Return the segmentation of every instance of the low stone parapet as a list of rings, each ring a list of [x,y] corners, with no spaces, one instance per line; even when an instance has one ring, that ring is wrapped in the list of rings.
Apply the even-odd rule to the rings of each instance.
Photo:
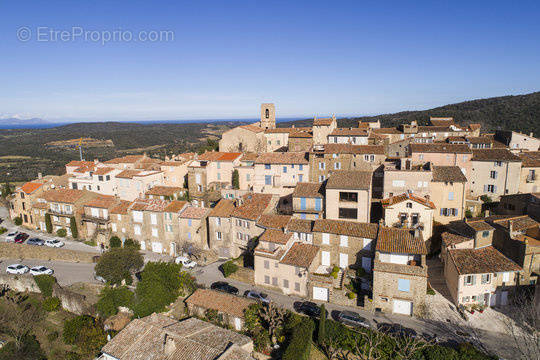
[[[55,260],[59,261],[78,262],[93,263],[92,258],[97,254],[88,252],[78,251],[60,248],[52,248],[44,246],[38,246],[13,243],[4,243],[0,243],[0,258],[13,259],[33,259],[54,261]]]

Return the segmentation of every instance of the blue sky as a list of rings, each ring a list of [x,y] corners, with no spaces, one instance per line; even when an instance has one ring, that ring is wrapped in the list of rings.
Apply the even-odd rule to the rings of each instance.
[[[260,102],[276,102],[278,117],[374,114],[428,108],[470,99],[538,91],[540,82],[540,1],[407,1],[208,1],[0,1],[0,116],[39,117],[55,121],[81,121],[247,118],[257,117]],[[167,31],[175,33],[171,41],[94,41],[77,38],[72,41],[52,41],[50,36],[36,39],[38,32],[59,31],[74,32],[73,28],[95,33],[130,32],[134,38],[142,31]],[[21,28],[30,29],[29,41],[18,41],[17,35]]]

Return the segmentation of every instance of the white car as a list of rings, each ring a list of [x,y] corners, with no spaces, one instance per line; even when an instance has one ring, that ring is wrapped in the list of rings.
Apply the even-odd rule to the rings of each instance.
[[[26,266],[21,264],[11,264],[13,265],[9,265],[6,269],[6,272],[10,274],[24,274],[28,272],[29,270],[30,269]]]
[[[45,240],[45,245],[49,247],[59,248],[63,246],[64,246],[64,242],[61,241],[57,239],[49,239]]]
[[[189,269],[194,268],[197,264],[197,263],[183,256],[180,256],[175,259],[175,263],[178,264],[182,264],[183,266],[184,267]]]
[[[5,241],[8,242],[14,242],[15,240],[15,238],[18,234],[18,232],[16,231],[9,233],[6,235]]]
[[[51,269],[43,266],[35,266],[37,267],[32,267],[30,270],[30,274],[35,276],[38,275],[51,275],[55,272]]]

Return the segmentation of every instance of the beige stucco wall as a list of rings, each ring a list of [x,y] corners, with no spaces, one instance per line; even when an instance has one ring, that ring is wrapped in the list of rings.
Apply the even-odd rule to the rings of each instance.
[[[435,204],[436,208],[433,214],[433,220],[442,224],[446,224],[452,221],[462,219],[464,216],[465,207],[464,197],[465,183],[457,183],[431,182],[431,193],[430,200]],[[458,209],[458,216],[443,216],[439,210],[443,208],[454,208]],[[454,192],[454,196],[453,200],[449,200],[449,193]]]
[[[422,164],[427,162],[431,162],[437,166],[457,166],[461,168],[465,176],[468,178],[468,176],[471,172],[472,162],[471,164],[472,154],[444,153],[424,153],[416,152],[412,153],[410,157],[413,164]]]
[[[390,170],[386,169],[384,172],[383,191],[383,197],[387,198],[393,195],[398,195],[410,190],[420,196],[430,195],[431,191],[431,183],[432,175],[431,171],[409,170]],[[397,186],[397,183],[394,183],[395,181],[399,182],[403,181],[404,186]]]
[[[367,190],[358,190],[336,189],[326,189],[325,213],[327,219],[331,219],[353,221],[363,222],[367,223],[370,221],[371,199],[371,189]],[[341,219],[339,216],[339,208],[357,208],[357,219]],[[339,201],[339,192],[350,192],[357,193],[358,202],[347,202]]]
[[[540,167],[522,167],[520,173],[520,180],[518,190],[519,193],[523,193],[540,192]],[[531,176],[531,171],[534,171],[534,176]]]
[[[424,240],[426,241],[430,239],[432,235],[433,219],[433,209],[430,208],[415,201],[408,200],[389,206],[384,209],[384,218],[386,226],[392,226],[396,223],[400,223],[400,214],[407,214],[410,227],[412,224],[412,214],[415,213],[419,215],[419,223],[422,223],[424,227],[422,233]],[[412,207],[408,209],[407,204],[410,203]]]
[[[490,196],[493,200],[497,200],[501,195],[510,194],[514,194],[518,192],[519,188],[521,173],[521,162],[502,162],[502,166],[497,166],[494,161],[473,161],[471,175],[467,177],[468,179],[468,190],[471,196],[476,197],[486,194]],[[497,187],[495,193],[487,193],[484,189],[484,185],[494,185]],[[490,171],[497,171],[497,178],[495,179],[490,178]]]
[[[263,132],[256,133],[240,127],[236,127],[223,133],[220,141],[219,142],[219,150],[223,152],[254,152],[258,153],[266,151],[266,143]]]
[[[309,164],[271,164],[270,169],[266,169],[264,164],[255,164],[254,168],[253,185],[254,192],[279,194],[283,196],[292,193],[295,187],[298,182],[307,182],[309,175]],[[272,176],[272,185],[266,185],[265,182],[266,176]],[[286,166],[286,172],[283,171]]]

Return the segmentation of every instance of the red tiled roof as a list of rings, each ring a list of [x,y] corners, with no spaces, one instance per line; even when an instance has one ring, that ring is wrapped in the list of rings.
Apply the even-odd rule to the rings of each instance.
[[[522,268],[502,254],[492,246],[488,246],[477,249],[452,249],[448,250],[449,256],[454,263],[459,275],[472,274],[478,274],[502,272],[522,271]]]
[[[135,211],[144,211],[163,212],[168,204],[169,203],[158,199],[144,199],[138,198],[131,204],[129,209]]]
[[[209,213],[209,209],[207,208],[196,207],[192,206],[188,206],[180,213],[179,217],[181,218],[196,219],[200,219],[204,217]]]
[[[265,228],[280,229],[284,229],[287,225],[291,218],[291,216],[287,215],[267,214],[263,214],[257,222],[257,226],[258,225]]]
[[[114,214],[127,214],[128,209],[132,203],[132,202],[124,200],[120,200],[120,202],[116,205],[112,207],[109,211],[109,213]]]
[[[184,189],[180,187],[168,186],[155,186],[145,192],[146,195],[165,196],[172,196],[179,192],[183,190]]]
[[[107,174],[113,170],[115,169],[111,167],[98,167],[94,172],[93,174],[96,175],[103,175]]]
[[[306,157],[306,153],[302,152],[273,152],[269,153],[263,153],[257,158],[256,163],[263,164],[308,164],[308,161]]]
[[[72,167],[76,167],[78,168],[82,166],[87,166],[92,165],[95,163],[91,161],[81,161],[73,160],[66,164],[66,166]]]
[[[423,197],[417,196],[411,193],[404,193],[399,195],[393,196],[382,200],[381,203],[383,207],[387,207],[396,204],[400,203],[407,200],[411,200],[430,208],[435,210],[435,205],[429,200]]]
[[[211,217],[229,217],[235,209],[235,205],[233,200],[225,199],[220,199],[219,201],[211,211],[209,215]]]
[[[503,149],[496,148],[494,149],[473,149],[473,156],[472,161],[501,161],[518,162],[522,160],[507,149]]]
[[[412,230],[406,229],[401,229],[385,227],[380,227],[377,239],[376,250],[389,253],[412,254],[427,254],[427,249],[422,236],[415,237]]]
[[[292,197],[320,198],[324,198],[324,184],[320,183],[298,182],[292,194]]]
[[[432,182],[467,182],[467,179],[460,168],[457,166],[433,166],[432,173]]]
[[[271,201],[273,196],[270,194],[249,194],[244,196],[244,203],[241,205],[235,208],[231,215],[232,217],[236,217],[251,220],[256,220],[265,212]]]
[[[43,183],[32,182],[28,182],[21,186],[21,190],[26,194],[31,194],[42,186],[43,186]]]
[[[266,229],[263,234],[259,237],[259,241],[270,242],[284,245],[291,239],[292,235],[292,233],[285,233],[281,230],[273,229]]]
[[[314,126],[330,126],[333,122],[335,119],[331,117],[327,118],[314,118],[313,125]]]
[[[412,153],[449,153],[470,154],[471,150],[468,145],[464,144],[458,144],[438,143],[424,144],[414,143],[410,145],[410,149]]]
[[[127,156],[115,158],[112,159],[104,162],[106,164],[115,164],[130,163],[134,163],[139,161],[143,159],[145,155],[127,155]]]
[[[173,201],[165,207],[164,211],[167,212],[172,213],[176,213],[182,210],[188,203],[185,201],[173,200],[175,201]]]
[[[88,207],[103,208],[108,209],[117,204],[117,200],[118,199],[113,196],[103,195],[98,195],[93,199],[85,203],[84,206]]]
[[[308,268],[316,257],[318,253],[320,248],[318,246],[296,242],[294,243],[281,260],[280,263],[299,267]]]
[[[236,159],[242,155],[242,153],[224,152],[219,152],[212,151],[199,155],[198,159],[196,160],[205,161],[232,161]]]
[[[289,232],[310,233],[311,233],[313,228],[314,222],[314,220],[301,219],[297,218],[292,218],[287,225],[287,231]]]
[[[441,236],[442,242],[445,247],[449,247],[450,246],[459,244],[464,242],[473,241],[473,239],[471,238],[455,234],[449,232],[445,232],[441,234]]]
[[[516,155],[522,160],[522,167],[540,167],[540,151],[532,151],[528,152],[523,152]]]
[[[228,314],[238,318],[244,318],[244,311],[251,305],[257,303],[253,300],[236,296],[222,292],[209,289],[197,289],[194,293],[185,300],[186,304],[208,309],[215,310],[219,312]]]
[[[336,128],[333,132],[328,135],[331,136],[363,136],[368,137],[369,133],[366,129],[362,128]]]
[[[246,125],[243,125],[238,127],[244,129],[257,133],[264,132],[264,129],[256,125],[250,124]]]
[[[372,179],[372,173],[365,171],[352,171],[341,170],[337,171],[334,171],[327,180],[326,189],[349,189],[353,190],[358,189],[368,189],[371,187]]]
[[[337,235],[346,235],[355,237],[359,237],[375,239],[377,235],[378,224],[362,223],[342,220],[322,219],[318,219],[314,221],[312,232],[339,234]]]
[[[326,154],[339,154],[343,153],[348,154],[368,154],[385,155],[384,146],[380,145],[364,145],[342,144],[325,144],[323,152]],[[321,152],[313,149],[312,152],[316,153]]]
[[[49,202],[67,203],[72,204],[81,198],[84,194],[84,190],[68,189],[52,189],[44,192],[42,198]]]

